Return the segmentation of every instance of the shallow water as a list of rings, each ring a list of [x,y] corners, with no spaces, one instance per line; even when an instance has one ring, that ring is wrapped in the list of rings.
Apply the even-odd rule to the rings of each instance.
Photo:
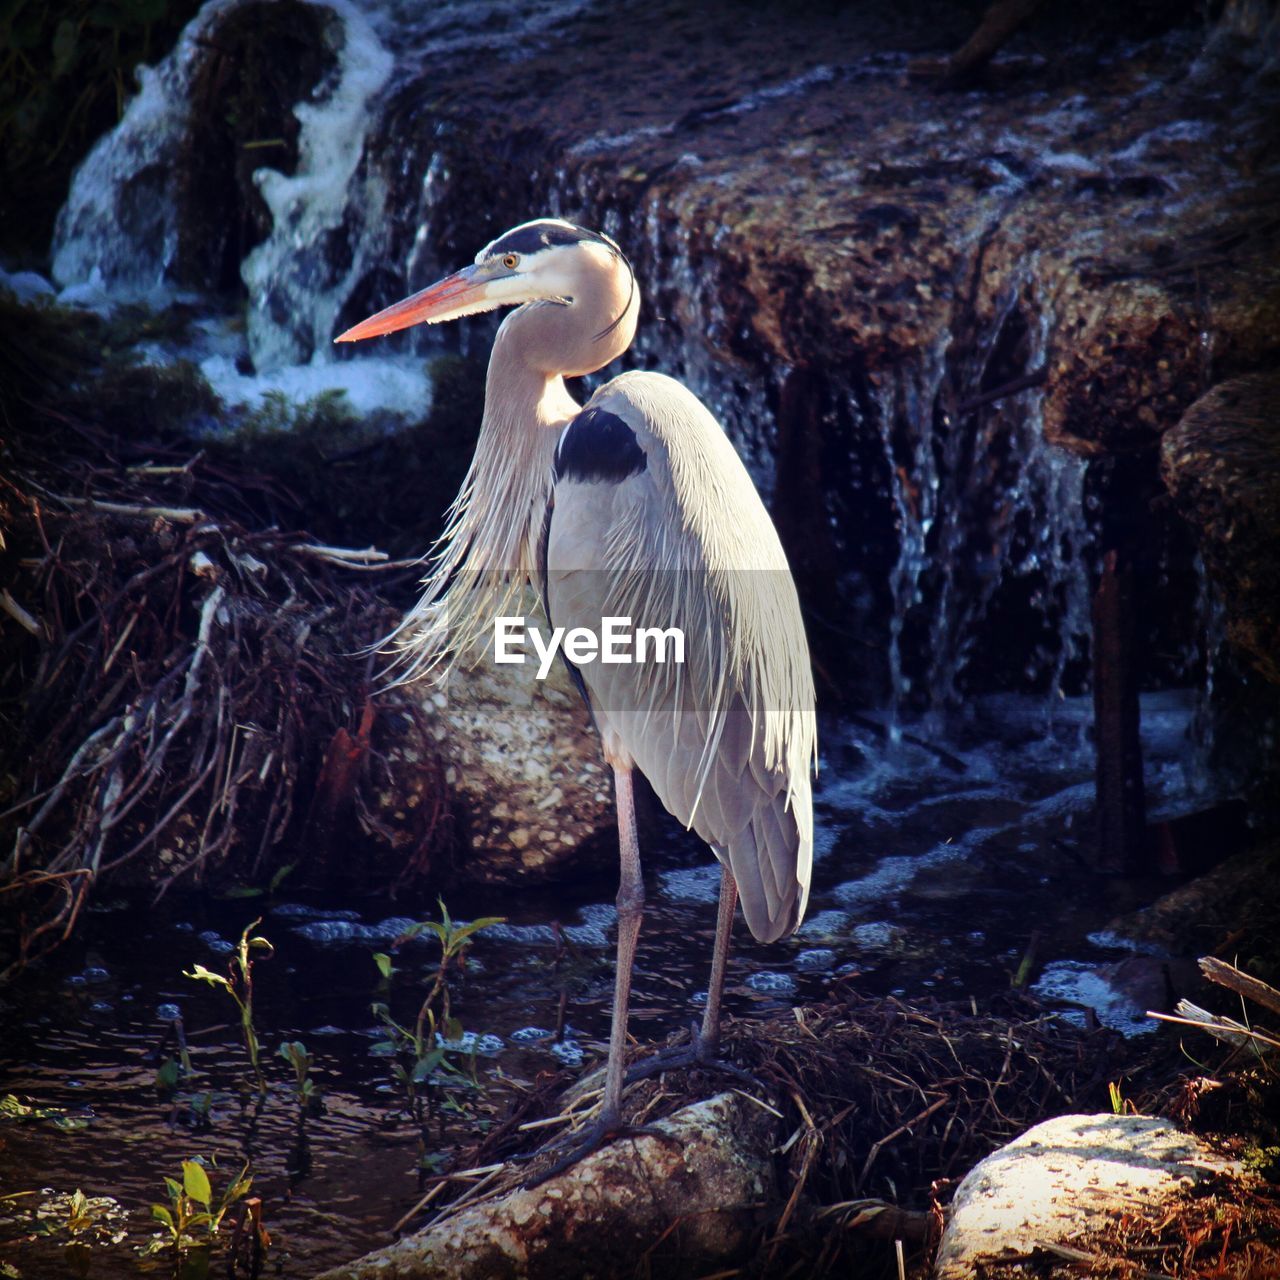
[[[215,1192],[249,1158],[274,1240],[268,1267],[301,1277],[389,1241],[391,1227],[419,1198],[418,1132],[404,1112],[370,1003],[386,998],[371,954],[386,948],[416,915],[399,904],[189,900],[152,910],[105,902],[89,916],[79,937],[6,994],[0,1092],[64,1115],[0,1122],[3,1193],[52,1190],[114,1196],[128,1212],[126,1240],[96,1248],[93,1275],[132,1274],[151,1229],[147,1206],[164,1198],[163,1176],[179,1176],[183,1158],[216,1161]],[[738,1017],[820,999],[834,978],[850,978],[866,991],[978,1001],[1006,988],[1034,931],[1051,990],[1072,999],[1098,991],[1085,963],[1117,954],[1088,941],[1113,914],[1157,893],[1159,885],[1093,878],[1084,866],[1092,831],[1086,703],[1063,701],[1050,728],[1040,700],[1000,698],[976,704],[970,723],[946,742],[950,760],[905,740],[893,748],[867,726],[827,724],[817,806],[819,839],[809,916],[793,938],[766,948],[752,942],[739,923],[728,979],[727,1012]],[[453,1008],[479,1049],[457,1060],[480,1084],[454,1094],[467,1114],[429,1127],[430,1154],[448,1154],[506,1104],[513,1081],[603,1057],[612,987],[612,888],[598,883],[537,892],[455,891],[448,904],[456,919],[501,913],[507,923],[479,932]],[[636,976],[632,1030],[641,1042],[655,1042],[695,1017],[705,993],[718,873],[700,848],[655,817],[646,826],[648,902]],[[1204,803],[1188,696],[1164,693],[1143,702],[1151,810],[1165,816]],[[256,966],[256,1016],[270,1088],[261,1101],[245,1090],[249,1073],[232,1006],[223,994],[182,976],[196,962],[221,973],[229,945],[259,912],[276,953]],[[399,949],[389,1001],[400,1021],[412,1020],[436,959],[435,945],[416,940]],[[285,1039],[305,1042],[325,1111],[301,1123],[288,1067],[275,1053]],[[186,1027],[194,1076],[172,1093],[157,1089],[156,1070],[174,1046],[159,1047],[177,1011]],[[59,1251],[47,1242],[14,1251],[24,1277],[67,1274]],[[1103,1004],[1099,1016],[1120,1026],[1134,1011]],[[208,1124],[200,1128],[195,1113],[208,1093]],[[564,1035],[554,1037],[564,999]]]

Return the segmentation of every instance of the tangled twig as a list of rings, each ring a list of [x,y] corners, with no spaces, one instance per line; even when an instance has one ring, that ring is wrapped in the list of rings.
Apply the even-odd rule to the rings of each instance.
[[[0,519],[17,554],[0,584],[0,610],[20,625],[0,632],[0,892],[16,904],[13,955],[0,964],[0,980],[66,938],[93,885],[105,877],[134,879],[161,896],[180,881],[259,875],[269,851],[319,818],[360,823],[376,835],[378,804],[371,794],[387,781],[378,767],[370,665],[353,657],[388,629],[393,614],[350,571],[399,567],[375,548],[353,549],[318,544],[303,535],[245,528],[219,507],[223,472],[206,493],[195,492],[204,464],[127,466],[100,455],[85,463],[81,427],[62,453],[49,445],[22,456],[23,470],[0,479]],[[443,818],[424,831],[423,842],[447,833]],[[421,870],[430,860],[414,847],[405,860]],[[323,805],[312,798],[323,780]]]

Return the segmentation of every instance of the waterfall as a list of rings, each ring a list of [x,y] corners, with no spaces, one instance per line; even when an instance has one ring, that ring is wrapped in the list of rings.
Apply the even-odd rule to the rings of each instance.
[[[174,50],[156,67],[138,66],[138,91],[117,127],[99,140],[74,176],[66,204],[58,217],[52,249],[52,273],[69,302],[148,300],[157,305],[173,295],[171,275],[178,248],[177,155],[193,111],[191,88],[202,44],[226,14],[243,0],[210,0],[184,30]]]
[[[361,414],[388,407],[419,418],[431,394],[422,356],[440,349],[436,330],[338,361],[329,342],[337,328],[465,260],[483,241],[466,233],[495,217],[517,221],[542,211],[598,225],[621,242],[640,272],[649,306],[628,364],[661,369],[684,381],[724,424],[768,501],[779,487],[779,392],[798,360],[757,334],[740,268],[746,232],[715,217],[715,193],[725,179],[691,143],[655,182],[617,173],[617,159],[632,135],[600,133],[560,149],[476,157],[448,120],[434,120],[424,87],[432,69],[481,52],[499,67],[534,55],[581,6],[571,0],[489,0],[485,3],[375,6],[362,0],[306,0],[324,13],[336,63],[309,101],[297,103],[297,164],[291,174],[263,166],[253,179],[269,213],[270,229],[240,263],[242,317],[207,297],[209,345],[184,349],[230,403],[253,403],[272,388],[298,400],[337,387]],[[1085,498],[1085,463],[1044,440],[1041,389],[1033,386],[967,411],[948,401],[949,389],[986,387],[976,352],[993,350],[1007,326],[1022,326],[1021,373],[1046,365],[1053,303],[1037,296],[1034,254],[1021,264],[994,314],[980,322],[956,313],[892,363],[863,369],[856,358],[821,366],[812,430],[847,431],[859,490],[834,496],[875,524],[883,563],[860,563],[859,537],[823,510],[845,557],[833,589],[846,613],[857,598],[871,621],[864,663],[881,662],[890,723],[924,712],[940,726],[977,690],[1012,689],[1042,695],[1048,720],[1064,695],[1087,685],[1094,536]],[[180,279],[178,175],[200,57],[217,25],[255,0],[209,0],[162,63],[139,71],[139,90],[118,126],[97,144],[78,172],[58,222],[52,266],[65,300],[102,304],[142,299],[157,307],[191,286]],[[1037,143],[998,129],[985,138],[977,96],[958,99],[955,121],[922,125],[901,165],[935,165],[941,182],[976,168],[985,229],[992,228],[1024,191]],[[902,74],[903,57],[880,52],[844,66],[826,65],[700,113],[697,123],[744,120],[865,80],[889,86]],[[1078,130],[1084,109],[1076,97],[1026,124],[1029,133]],[[872,178],[838,154],[829,169],[856,196]],[[644,125],[636,135],[678,140],[685,125],[675,114],[669,124]],[[957,260],[980,272],[979,246],[959,240]],[[481,195],[469,187],[476,163],[493,165]],[[1044,172],[1074,174],[1076,161],[1054,155]],[[490,203],[511,178],[510,208]],[[957,336],[965,323],[986,326],[980,335]],[[480,321],[471,340],[477,346],[490,330]],[[466,325],[445,341],[468,344]]]

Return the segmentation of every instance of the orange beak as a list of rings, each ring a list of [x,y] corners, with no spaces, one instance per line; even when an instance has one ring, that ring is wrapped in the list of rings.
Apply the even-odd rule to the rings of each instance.
[[[477,266],[469,266],[364,320],[338,336],[334,342],[353,342],[398,331],[420,323],[434,323],[448,320],[480,310],[488,309],[485,302],[488,278],[478,278]]]

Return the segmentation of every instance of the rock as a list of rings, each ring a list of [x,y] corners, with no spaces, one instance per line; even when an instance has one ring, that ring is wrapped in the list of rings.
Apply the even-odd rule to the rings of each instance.
[[[540,33],[538,46],[460,72],[450,50],[431,50],[370,139],[368,161],[389,183],[387,250],[345,304],[338,323],[352,322],[470,258],[486,237],[539,211],[557,212],[614,234],[637,266],[647,304],[629,364],[662,369],[686,382],[724,422],[770,502],[806,598],[821,599],[873,653],[890,651],[889,623],[897,617],[905,676],[938,697],[964,691],[938,686],[938,645],[964,654],[974,682],[1049,678],[1043,655],[1070,620],[1039,601],[1064,598],[1085,571],[1079,467],[1045,440],[1082,458],[1140,454],[1150,473],[1159,439],[1203,389],[1206,368],[1221,376],[1257,367],[1280,354],[1275,209],[1280,173],[1264,142],[1273,89],[1202,56],[1204,29],[1185,28],[1115,50],[1115,27],[1042,18],[1035,37],[1054,46],[1053,73],[1004,51],[991,68],[999,87],[942,95],[904,75],[912,53],[963,42],[973,15],[855,6],[754,9],[749,22],[724,2],[692,7],[664,0],[641,27],[589,6]],[[875,700],[889,675],[872,661],[856,662],[814,628],[819,655],[852,699]],[[1132,501],[1139,539],[1159,547],[1172,514]],[[1160,606],[1181,627],[1189,586]],[[904,575],[916,539],[926,564]],[[1179,647],[1156,639],[1151,655]]]
[[[741,1253],[750,1238],[756,1207],[772,1195],[775,1185],[771,1149],[776,1139],[771,1116],[734,1093],[725,1093],[685,1108],[653,1126],[675,1141],[646,1136],[618,1140],[538,1188],[512,1190],[495,1199],[465,1208],[421,1232],[325,1273],[322,1280],[406,1280],[419,1277],[449,1277],[453,1280],[488,1280],[499,1277],[602,1276],[630,1274],[646,1250],[664,1245],[685,1265],[721,1263]]]
[[[1122,1216],[1158,1223],[1178,1195],[1221,1175],[1240,1175],[1240,1167],[1164,1119],[1100,1114],[1063,1116],[1039,1124],[979,1163],[965,1178],[956,1192],[936,1263],[935,1280],[972,1280],[984,1261],[992,1261],[1004,1253],[1027,1255],[1038,1241],[1082,1246],[1088,1237]]]
[[[1126,942],[1177,956],[1199,956],[1217,951],[1227,937],[1237,936],[1244,945],[1274,949],[1275,921],[1280,914],[1280,841],[1274,840],[1231,858],[1209,872],[1161,896],[1149,906],[1110,921],[1105,933]]]
[[[1280,372],[1245,375],[1219,384],[1193,404],[1161,442],[1162,475],[1178,509],[1194,527],[1206,568],[1227,612],[1227,634],[1269,681],[1280,685],[1280,473]]]
[[[441,780],[449,794],[455,823],[456,871],[463,879],[498,884],[551,880],[591,864],[607,869],[616,862],[612,784],[584,704],[558,662],[545,681],[535,680],[533,664],[499,666],[488,662],[454,672],[443,686],[415,685],[406,690],[421,714],[404,718],[385,748],[392,783],[378,796],[381,809],[403,822],[406,812],[428,805]]]

